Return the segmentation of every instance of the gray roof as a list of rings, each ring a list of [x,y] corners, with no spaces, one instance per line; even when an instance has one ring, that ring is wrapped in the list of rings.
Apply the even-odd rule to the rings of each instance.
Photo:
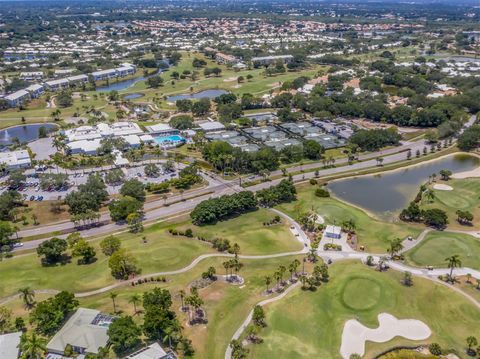
[[[154,343],[126,357],[125,359],[162,359],[177,358],[171,353],[167,354],[163,349],[158,343]]]
[[[97,310],[83,308],[79,308],[69,319],[61,329],[55,335],[47,345],[47,350],[54,353],[63,353],[65,348],[69,344],[72,346],[82,348],[88,353],[98,354],[98,347],[105,347],[109,340],[107,333],[108,327],[113,317],[108,316],[104,316]]]
[[[17,333],[12,333],[0,335],[0,359],[17,359],[19,356],[19,349],[18,347],[20,343],[20,339],[23,332],[15,332]]]

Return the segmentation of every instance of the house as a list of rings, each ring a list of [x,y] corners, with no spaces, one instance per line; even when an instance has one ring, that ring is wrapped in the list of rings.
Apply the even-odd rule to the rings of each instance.
[[[6,96],[4,98],[7,102],[10,107],[16,107],[22,104],[30,99],[30,94],[28,91],[24,90],[19,90]]]
[[[341,227],[332,225],[327,225],[325,231],[325,235],[327,238],[340,239],[341,237]]]
[[[16,333],[11,333],[0,335],[0,359],[18,359],[20,354],[19,346],[21,338],[22,332],[14,332]]]
[[[83,308],[79,308],[68,320],[60,330],[55,335],[46,346],[48,352],[54,354],[63,355],[67,345],[70,345],[75,353],[82,354],[90,353],[97,354],[100,347],[106,347],[109,339],[107,333],[109,325],[113,322],[114,317],[102,314],[96,310]]]
[[[45,86],[49,89],[53,91],[57,91],[59,90],[66,89],[69,87],[69,83],[68,79],[64,78],[62,79],[60,79],[48,81],[45,82]]]
[[[44,86],[39,84],[34,84],[24,89],[30,93],[30,97],[33,98],[37,98],[41,96],[44,92]]]
[[[202,131],[206,132],[221,131],[225,129],[225,126],[221,123],[217,121],[206,121],[208,122],[199,123],[198,125]]]
[[[124,358],[125,359],[177,359],[177,356],[172,352],[166,352],[158,343],[154,343]]]
[[[289,63],[293,60],[293,56],[291,55],[279,55],[275,56],[255,57],[251,58],[252,63],[255,67],[262,66],[267,66],[276,63],[280,61],[285,64]]]

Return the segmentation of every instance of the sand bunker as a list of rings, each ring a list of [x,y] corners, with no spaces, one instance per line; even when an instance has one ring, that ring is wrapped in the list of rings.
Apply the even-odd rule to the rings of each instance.
[[[432,187],[436,190],[447,191],[451,191],[454,189],[450,186],[445,184],[436,184]]]
[[[342,335],[342,342],[340,350],[341,355],[344,359],[348,359],[350,355],[355,353],[363,356],[365,352],[365,342],[370,341],[380,343],[386,342],[391,340],[397,336],[400,336],[410,340],[424,340],[431,336],[431,331],[428,326],[419,320],[407,319],[400,320],[393,316],[387,313],[382,313],[378,315],[379,326],[375,329],[368,328],[356,320],[348,320],[345,324]]]
[[[459,172],[460,173],[455,173],[450,177],[457,179],[473,178],[480,177],[480,167],[477,168],[469,171]]]
[[[223,80],[223,82],[230,82],[237,81],[237,77],[233,76],[234,77],[229,77]]]

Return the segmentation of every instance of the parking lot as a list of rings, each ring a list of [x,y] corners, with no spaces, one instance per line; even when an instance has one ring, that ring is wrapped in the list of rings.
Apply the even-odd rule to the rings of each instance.
[[[32,170],[26,172],[27,178],[24,186],[17,189],[23,196],[26,201],[60,200],[65,198],[67,194],[75,190],[80,184],[85,184],[88,178],[88,174],[81,172],[69,175],[69,186],[60,190],[50,189],[45,190],[40,188],[40,181],[38,177],[43,173],[57,173],[56,170],[49,170],[45,172],[38,172],[37,174]],[[178,170],[164,174],[160,164],[160,175],[157,177],[146,177],[144,170],[144,165],[136,167],[121,168],[125,175],[125,180],[128,180],[136,178],[143,183],[160,183],[178,177]],[[122,185],[113,186],[107,184],[107,192],[112,195],[118,193]],[[109,171],[100,169],[96,172],[103,176]],[[2,193],[8,189],[7,185],[0,186],[0,193]],[[4,182],[7,178],[6,176],[3,180]],[[60,170],[58,173],[63,173]]]

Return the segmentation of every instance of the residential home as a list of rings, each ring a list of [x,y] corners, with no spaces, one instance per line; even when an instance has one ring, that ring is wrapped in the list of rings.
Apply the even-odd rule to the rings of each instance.
[[[177,356],[172,352],[166,352],[157,342],[143,348],[136,352],[124,358],[125,359],[177,359]]]
[[[69,87],[69,82],[67,78],[62,78],[64,79],[60,79],[48,81],[45,82],[45,86],[50,90],[53,91],[57,91],[70,88]]]
[[[53,354],[64,355],[66,346],[71,346],[74,353],[81,354],[88,354],[86,353],[98,354],[98,348],[107,346],[109,339],[107,332],[110,325],[115,317],[102,314],[96,310],[84,308],[79,308],[67,321],[64,325],[54,336],[46,346],[48,352]]]

